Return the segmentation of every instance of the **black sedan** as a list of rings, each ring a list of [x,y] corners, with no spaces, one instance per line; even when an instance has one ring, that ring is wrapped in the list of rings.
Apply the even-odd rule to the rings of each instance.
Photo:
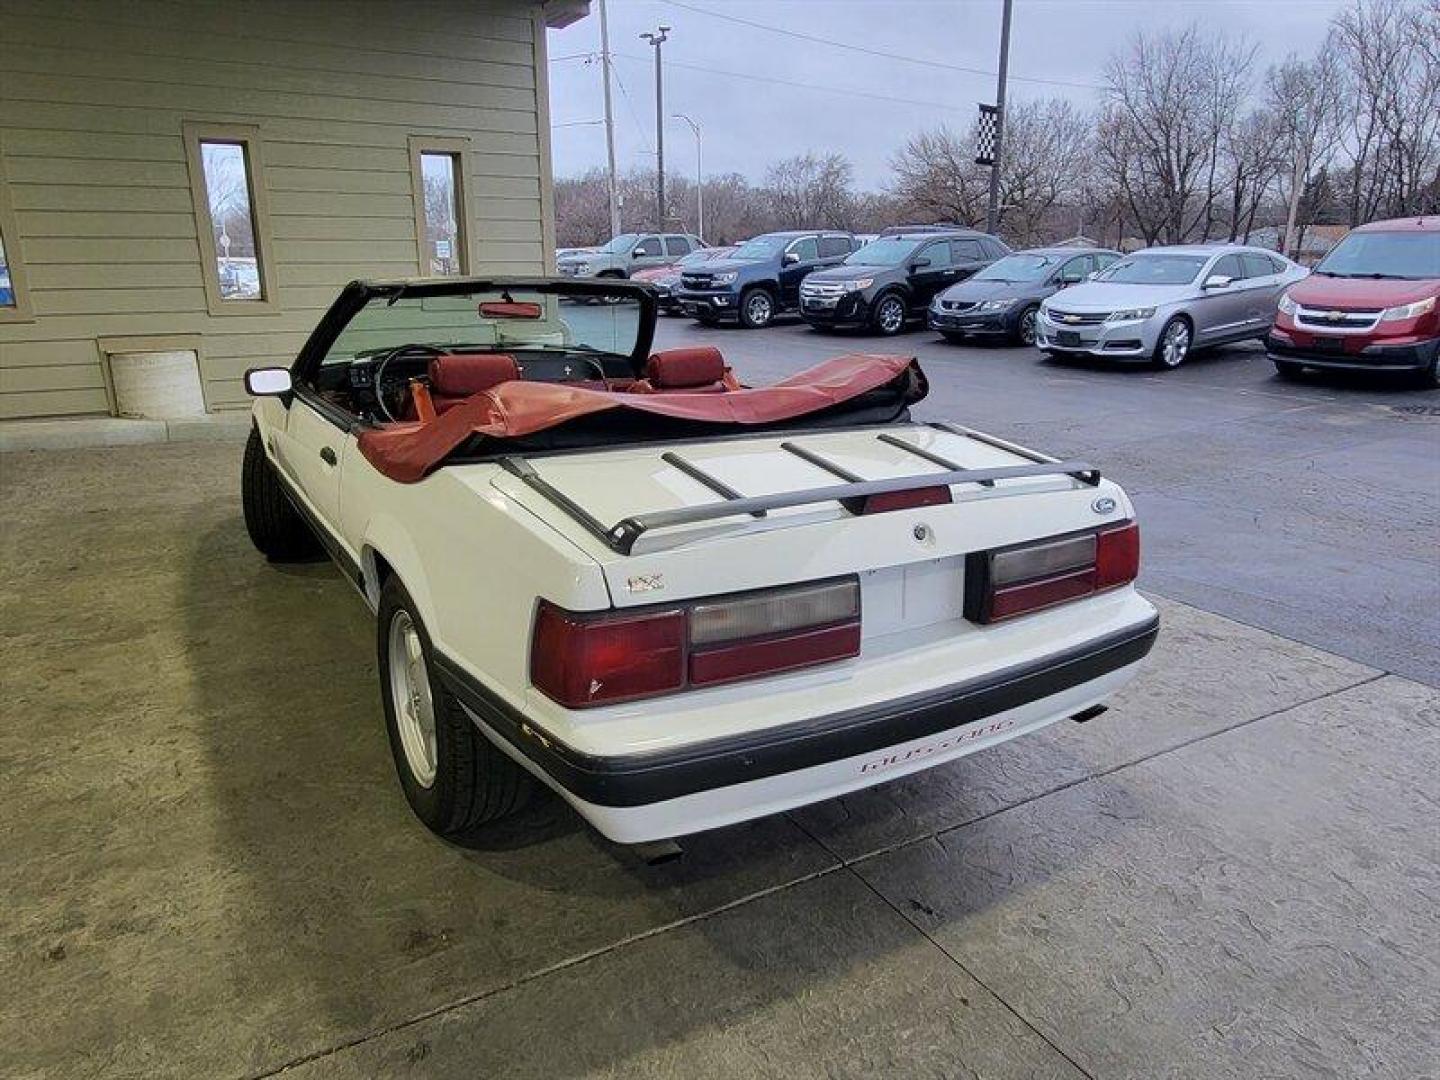
[[[1063,288],[1076,284],[1121,258],[1120,253],[1109,249],[1064,247],[1030,249],[1010,254],[936,296],[928,309],[928,327],[941,333],[948,341],[959,342],[971,335],[1031,344],[1035,341],[1035,320],[1041,302]]]

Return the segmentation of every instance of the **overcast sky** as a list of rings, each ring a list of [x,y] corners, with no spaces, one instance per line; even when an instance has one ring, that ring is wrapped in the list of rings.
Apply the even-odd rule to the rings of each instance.
[[[654,165],[654,50],[637,36],[662,24],[672,27],[665,49],[665,113],[686,113],[702,127],[705,174],[737,171],[758,180],[770,161],[808,151],[844,153],[854,165],[859,187],[880,188],[889,182],[889,157],[910,135],[946,122],[964,131],[973,119],[976,102],[993,100],[998,51],[1001,0],[683,0],[607,0],[616,81],[614,102],[618,166]],[[1136,29],[1154,32],[1196,21],[1260,46],[1260,68],[1293,52],[1311,54],[1323,40],[1329,18],[1345,0],[1014,0],[1010,67],[1012,99],[1065,96],[1085,106],[1096,101],[1106,55]],[[600,65],[586,60],[601,48],[597,3],[588,17],[549,36],[554,165],[557,176],[570,176],[606,162],[603,125],[579,123],[603,118]],[[695,171],[695,138],[683,122],[666,118],[667,173]],[[835,47],[727,20],[719,15],[911,58],[976,70],[973,74]]]

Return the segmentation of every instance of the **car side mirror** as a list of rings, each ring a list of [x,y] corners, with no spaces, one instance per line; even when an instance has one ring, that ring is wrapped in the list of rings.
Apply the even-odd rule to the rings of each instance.
[[[1094,281],[1100,279],[1100,271],[1092,271],[1085,275],[1084,280]]]
[[[782,265],[793,265],[800,263],[800,255],[796,252],[786,252],[782,258]]]
[[[643,248],[637,247],[631,253],[632,258],[638,258],[645,257],[647,254]]]
[[[293,392],[293,383],[289,369],[278,367],[256,368],[247,370],[244,376],[244,383],[248,393],[257,397],[282,396]]]
[[[1228,276],[1216,274],[1207,278],[1201,287],[1205,290],[1216,290],[1226,288],[1231,284],[1234,279]]]
[[[920,269],[932,265],[932,260],[928,257],[922,257],[917,258],[910,263],[912,271]]]

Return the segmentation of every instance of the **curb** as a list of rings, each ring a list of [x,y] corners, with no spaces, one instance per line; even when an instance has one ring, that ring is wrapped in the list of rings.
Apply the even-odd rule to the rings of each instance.
[[[100,448],[163,443],[243,441],[251,428],[251,420],[248,411],[223,414],[211,414],[203,418],[176,420],[140,420],[103,417],[45,420],[20,420],[0,422],[0,452]]]

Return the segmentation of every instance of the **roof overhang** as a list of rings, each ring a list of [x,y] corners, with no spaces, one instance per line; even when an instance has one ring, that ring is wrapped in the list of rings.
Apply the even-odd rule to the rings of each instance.
[[[590,0],[543,0],[542,11],[547,27],[554,29],[561,29],[570,25],[589,14],[590,8]]]

